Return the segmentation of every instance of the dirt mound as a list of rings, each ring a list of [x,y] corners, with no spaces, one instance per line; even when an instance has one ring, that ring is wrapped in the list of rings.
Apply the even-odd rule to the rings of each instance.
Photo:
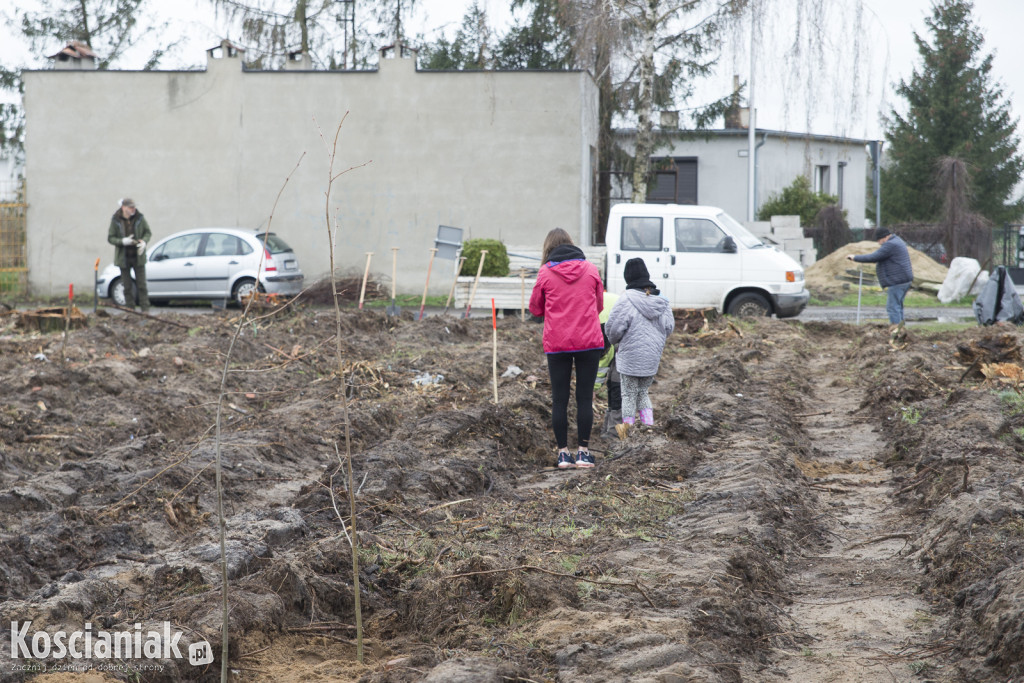
[[[838,290],[849,286],[836,276],[852,277],[848,271],[853,271],[855,278],[857,269],[864,271],[864,284],[877,286],[875,275],[875,263],[855,263],[847,260],[845,256],[871,253],[878,249],[878,243],[873,241],[863,241],[848,244],[816,262],[805,270],[806,285],[810,291]],[[908,248],[915,279],[922,279],[933,282],[943,283],[948,272],[948,268],[938,263],[934,259],[912,247]]]
[[[76,661],[77,668],[54,673],[68,659],[11,657],[11,630],[0,628],[0,681],[143,681],[219,680],[222,570],[226,570],[232,680],[404,682],[423,681],[822,681],[1005,681],[1024,676],[1020,634],[1024,628],[1024,457],[1024,399],[1014,383],[968,370],[994,359],[1014,365],[1022,356],[1016,337],[981,327],[928,335],[910,327],[906,348],[892,350],[885,326],[713,318],[671,336],[652,393],[656,426],[636,428],[625,440],[595,438],[596,470],[555,470],[547,371],[537,323],[499,319],[496,364],[490,319],[390,317],[374,312],[297,305],[240,320],[237,308],[192,317],[164,309],[155,317],[98,314],[68,335],[0,329],[0,611],[34,631],[160,631],[164,622],[182,633],[179,645],[210,643],[215,662],[198,666],[177,658]],[[356,661],[356,584],[359,588],[364,660]],[[218,513],[218,455],[226,536],[222,566]]]

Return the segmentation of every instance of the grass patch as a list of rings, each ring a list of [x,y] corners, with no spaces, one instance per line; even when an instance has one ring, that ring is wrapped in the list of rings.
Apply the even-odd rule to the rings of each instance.
[[[558,564],[562,572],[571,574],[575,572],[582,559],[582,555],[567,555],[565,556],[561,556],[558,560]]]
[[[422,299],[422,294],[418,295],[410,294],[398,294],[395,298],[395,305],[403,308],[414,309],[418,312]],[[448,299],[447,295],[432,295],[427,296],[425,305],[431,307],[443,307]],[[389,297],[385,299],[366,300],[363,304],[364,308],[384,308],[392,304],[390,297]],[[349,307],[357,307],[359,302],[355,302]]]
[[[916,334],[924,334],[956,332],[977,327],[977,322],[949,322],[927,321],[922,322],[910,321],[907,323],[912,325]]]
[[[25,296],[27,289],[27,271],[23,270],[14,270],[0,269],[0,294],[7,296]]]
[[[913,425],[917,424],[920,420],[922,416],[920,410],[914,406],[900,406],[901,416],[901,420],[905,423]]]
[[[997,392],[997,395],[1005,409],[1011,416],[1015,416],[1024,414],[1024,395],[1013,390],[1008,389]]]
[[[828,290],[817,293],[812,291],[809,305],[829,307],[856,307],[858,302],[858,292],[855,285],[847,290]],[[962,308],[971,306],[975,297],[967,296],[949,303],[942,303],[932,294],[911,289],[904,301],[904,308]],[[885,307],[888,293],[875,287],[863,287],[860,300],[861,306],[876,307]]]

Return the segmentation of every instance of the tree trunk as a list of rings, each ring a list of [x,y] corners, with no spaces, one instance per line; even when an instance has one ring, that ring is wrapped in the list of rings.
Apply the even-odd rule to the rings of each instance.
[[[299,26],[301,33],[301,43],[300,48],[304,56],[310,55],[309,36],[309,32],[307,18],[307,0],[300,0],[296,3],[295,20]]]
[[[637,103],[637,131],[632,182],[632,202],[643,203],[646,199],[650,156],[653,149],[653,129],[652,116],[655,72],[654,59],[656,32],[657,28],[656,23],[658,0],[647,0],[641,15],[642,51],[639,62],[639,77]]]
[[[605,46],[600,46],[597,52],[596,65],[599,91],[598,176],[594,234],[595,241],[600,244],[604,244],[608,218],[610,210],[610,200],[615,143],[612,124],[615,105],[614,101],[615,93],[609,51]]]

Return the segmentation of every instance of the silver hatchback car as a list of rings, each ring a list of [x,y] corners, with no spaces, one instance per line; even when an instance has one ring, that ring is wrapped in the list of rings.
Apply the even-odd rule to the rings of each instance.
[[[298,294],[302,289],[304,277],[292,248],[275,234],[249,231],[233,228],[199,228],[176,233],[155,242],[147,249],[146,277],[150,302],[160,303],[175,299],[232,300],[239,304],[254,291],[290,296]],[[118,305],[125,305],[125,296],[119,268],[110,263],[97,278],[96,292],[99,298],[111,298]]]

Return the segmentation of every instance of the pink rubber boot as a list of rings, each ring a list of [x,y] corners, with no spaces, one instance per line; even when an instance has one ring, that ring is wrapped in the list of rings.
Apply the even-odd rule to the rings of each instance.
[[[640,412],[640,420],[643,425],[653,426],[653,409],[642,409]]]

